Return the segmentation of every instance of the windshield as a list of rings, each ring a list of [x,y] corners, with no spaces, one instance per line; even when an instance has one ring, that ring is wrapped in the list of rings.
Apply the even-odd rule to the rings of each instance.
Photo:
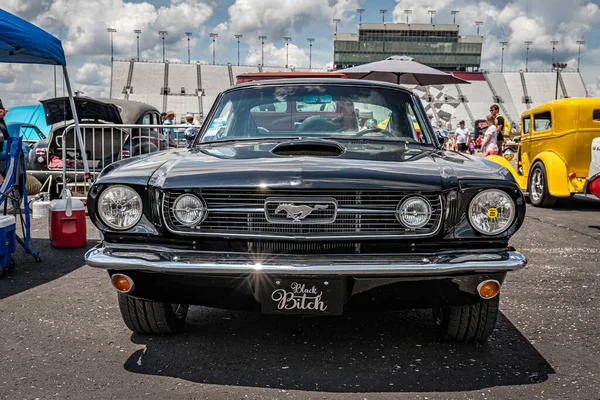
[[[228,92],[221,99],[213,116],[206,123],[200,142],[208,142],[222,140],[300,137],[332,139],[353,139],[412,142],[417,143],[432,144],[432,140],[424,122],[411,95],[405,92],[393,89],[329,84],[317,84],[313,85],[296,85],[253,87]]]

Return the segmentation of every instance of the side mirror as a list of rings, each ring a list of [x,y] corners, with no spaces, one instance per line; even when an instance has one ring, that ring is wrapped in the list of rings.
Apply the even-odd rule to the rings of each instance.
[[[446,134],[442,133],[443,132],[439,130],[437,131],[436,132],[436,137],[439,143],[442,147],[445,147],[449,139],[449,138]]]

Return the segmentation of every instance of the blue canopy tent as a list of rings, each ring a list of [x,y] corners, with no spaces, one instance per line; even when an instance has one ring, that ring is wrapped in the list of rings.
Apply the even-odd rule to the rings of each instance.
[[[41,29],[28,22],[5,11],[0,9],[0,62],[7,63],[41,64],[62,66],[64,76],[77,137],[79,144],[86,180],[89,176],[89,168],[83,142],[71,86],[66,65],[66,60],[60,40]],[[63,167],[63,182],[66,182],[66,169]]]

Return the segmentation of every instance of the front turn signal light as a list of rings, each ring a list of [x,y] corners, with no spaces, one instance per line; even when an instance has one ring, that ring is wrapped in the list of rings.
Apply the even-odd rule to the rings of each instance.
[[[489,299],[493,298],[499,294],[500,288],[500,283],[495,280],[487,280],[480,283],[477,288],[477,291],[480,297],[484,299]]]
[[[111,278],[111,282],[114,287],[120,292],[124,293],[128,293],[132,291],[134,287],[132,279],[126,275],[122,274],[114,274]]]

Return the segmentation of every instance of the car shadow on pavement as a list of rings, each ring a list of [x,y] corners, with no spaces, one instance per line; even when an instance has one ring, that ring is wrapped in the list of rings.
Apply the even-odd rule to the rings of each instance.
[[[436,392],[477,390],[497,386],[543,383],[554,370],[544,358],[507,318],[501,315],[495,332],[485,345],[452,344],[438,341],[433,333],[430,312],[425,310],[412,310],[394,313],[351,314],[336,318],[273,317],[202,308],[192,308],[187,333],[180,335],[154,337],[132,334],[132,342],[146,346],[144,350],[135,351],[124,364],[125,369],[134,373],[174,377],[197,383],[327,392]]]
[[[25,252],[19,245],[13,255],[16,266],[12,271],[4,271],[3,275],[0,279],[0,300],[28,290],[59,278],[70,273],[84,265],[84,254],[88,248],[57,249],[53,248],[49,239],[43,239],[35,238],[32,243],[41,256],[42,262],[36,262],[34,258]]]
[[[578,212],[596,212],[600,211],[600,200],[589,196],[577,195],[570,198],[559,198],[556,203],[552,208],[554,210],[560,210]]]

